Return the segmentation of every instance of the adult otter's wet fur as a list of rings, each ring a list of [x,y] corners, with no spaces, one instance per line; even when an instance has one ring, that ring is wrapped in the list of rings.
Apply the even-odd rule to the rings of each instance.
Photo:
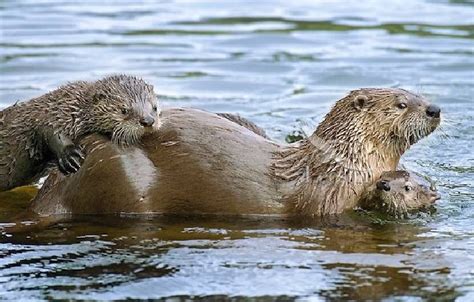
[[[367,210],[371,210],[387,214],[396,217],[405,217],[407,214],[421,210],[431,208],[440,197],[435,188],[426,180],[413,172],[401,171],[389,171],[383,173],[380,179],[370,187],[359,203],[360,207]]]
[[[31,183],[42,173],[49,162],[57,161],[60,170],[66,174],[76,172],[80,167],[83,160],[83,153],[77,144],[78,140],[88,134],[97,133],[109,136],[116,144],[129,145],[135,144],[148,129],[158,127],[157,102],[153,87],[139,78],[126,75],[113,75],[94,82],[79,81],[68,84],[46,94],[26,102],[21,102],[0,111],[0,191]]]
[[[274,165],[276,175],[287,181],[294,182],[295,188],[284,199],[291,212],[310,215],[336,214],[355,206],[364,189],[380,177],[383,171],[395,170],[401,156],[410,146],[429,134],[440,124],[440,108],[430,104],[422,97],[405,90],[392,88],[386,89],[373,88],[355,90],[339,101],[335,105],[311,136],[295,145],[277,153]]]
[[[201,214],[286,214],[319,215],[336,214],[356,206],[364,191],[378,180],[384,171],[396,170],[400,156],[409,146],[433,131],[440,122],[440,109],[429,103],[422,97],[401,89],[357,89],[337,102],[312,136],[294,145],[280,145],[265,138],[236,123],[215,114],[193,109],[168,109],[163,111],[163,124],[158,134],[151,134],[143,137],[141,146],[121,149],[96,134],[83,140],[88,155],[81,170],[70,177],[65,178],[58,174],[51,176],[32,205],[32,211],[43,215],[58,214],[89,214],[131,212],[138,213]]]

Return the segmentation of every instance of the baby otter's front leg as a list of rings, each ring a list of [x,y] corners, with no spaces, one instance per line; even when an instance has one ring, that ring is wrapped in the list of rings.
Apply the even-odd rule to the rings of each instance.
[[[56,133],[52,130],[48,130],[43,133],[43,136],[49,149],[53,154],[57,161],[59,169],[62,173],[66,175],[77,172],[81,166],[83,162],[85,157],[80,147],[74,144],[74,143],[69,137],[64,134],[60,132]]]

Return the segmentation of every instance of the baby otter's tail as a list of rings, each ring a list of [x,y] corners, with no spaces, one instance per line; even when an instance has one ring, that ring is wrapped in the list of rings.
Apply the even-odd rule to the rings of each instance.
[[[248,129],[256,134],[268,139],[268,137],[266,134],[265,130],[257,125],[253,122],[245,118],[240,116],[240,115],[228,113],[217,113],[217,116],[218,115],[229,120],[242,126]]]

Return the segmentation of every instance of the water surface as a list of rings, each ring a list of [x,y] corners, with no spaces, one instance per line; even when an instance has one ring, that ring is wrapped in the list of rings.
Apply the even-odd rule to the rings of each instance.
[[[377,299],[416,301],[428,297],[449,300],[474,301],[474,100],[474,21],[473,1],[401,1],[142,1],[115,1],[104,5],[98,1],[6,1],[0,2],[0,108],[40,95],[67,81],[96,79],[110,73],[133,73],[153,83],[164,106],[191,106],[208,110],[240,113],[264,127],[274,139],[282,141],[289,134],[301,131],[310,132],[335,101],[352,89],[362,87],[401,87],[425,94],[442,108],[444,122],[441,130],[414,146],[403,158],[405,165],[432,178],[443,196],[434,215],[422,215],[401,221],[388,221],[361,214],[353,214],[329,221],[296,222],[267,217],[80,217],[39,230],[8,236],[3,234],[0,243],[0,297],[7,299],[110,299],[175,297],[178,302],[191,296],[197,299],[283,301],[299,299]],[[0,194],[0,222],[8,223],[24,209],[35,189]]]

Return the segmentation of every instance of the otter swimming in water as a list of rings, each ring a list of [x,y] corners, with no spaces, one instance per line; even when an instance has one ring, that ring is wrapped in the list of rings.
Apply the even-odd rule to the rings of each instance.
[[[380,177],[383,172],[395,170],[401,156],[410,146],[429,134],[440,124],[440,107],[429,103],[423,97],[402,89],[390,88],[372,88],[355,90],[345,97],[339,100],[310,137],[277,153],[273,164],[276,176],[288,182],[292,182],[294,187],[284,198],[290,212],[309,215],[337,214],[346,209],[355,207],[364,190]]]
[[[87,134],[98,133],[106,135],[112,139],[115,143],[123,145],[134,145],[148,129],[157,128],[160,123],[158,116],[157,100],[152,86],[137,77],[125,75],[115,75],[93,82],[78,81],[66,85],[46,94],[28,101],[18,103],[1,111],[0,116],[0,191],[31,183],[43,172],[49,162],[56,161],[61,172],[68,174],[76,172],[80,167],[84,158],[81,148],[77,144],[79,140]]]
[[[384,172],[379,180],[369,188],[367,193],[363,196],[359,204],[362,209],[371,210],[387,214],[399,218],[403,217],[410,213],[420,210],[430,208],[440,196],[429,182],[415,173],[399,170],[401,171],[392,171]]]
[[[144,136],[140,146],[121,149],[99,135],[88,136],[83,141],[88,155],[81,170],[68,178],[52,174],[30,208],[39,215],[64,214],[96,214],[129,212],[138,213],[195,214],[278,214],[318,216],[336,214],[355,207],[365,191],[380,178],[383,172],[396,169],[401,155],[413,144],[433,131],[440,123],[440,109],[422,97],[402,89],[390,88],[368,88],[355,90],[337,102],[312,135],[306,139],[293,145],[282,145],[271,141],[234,122],[215,114],[193,109],[168,109],[163,111],[163,124],[159,132]]]

